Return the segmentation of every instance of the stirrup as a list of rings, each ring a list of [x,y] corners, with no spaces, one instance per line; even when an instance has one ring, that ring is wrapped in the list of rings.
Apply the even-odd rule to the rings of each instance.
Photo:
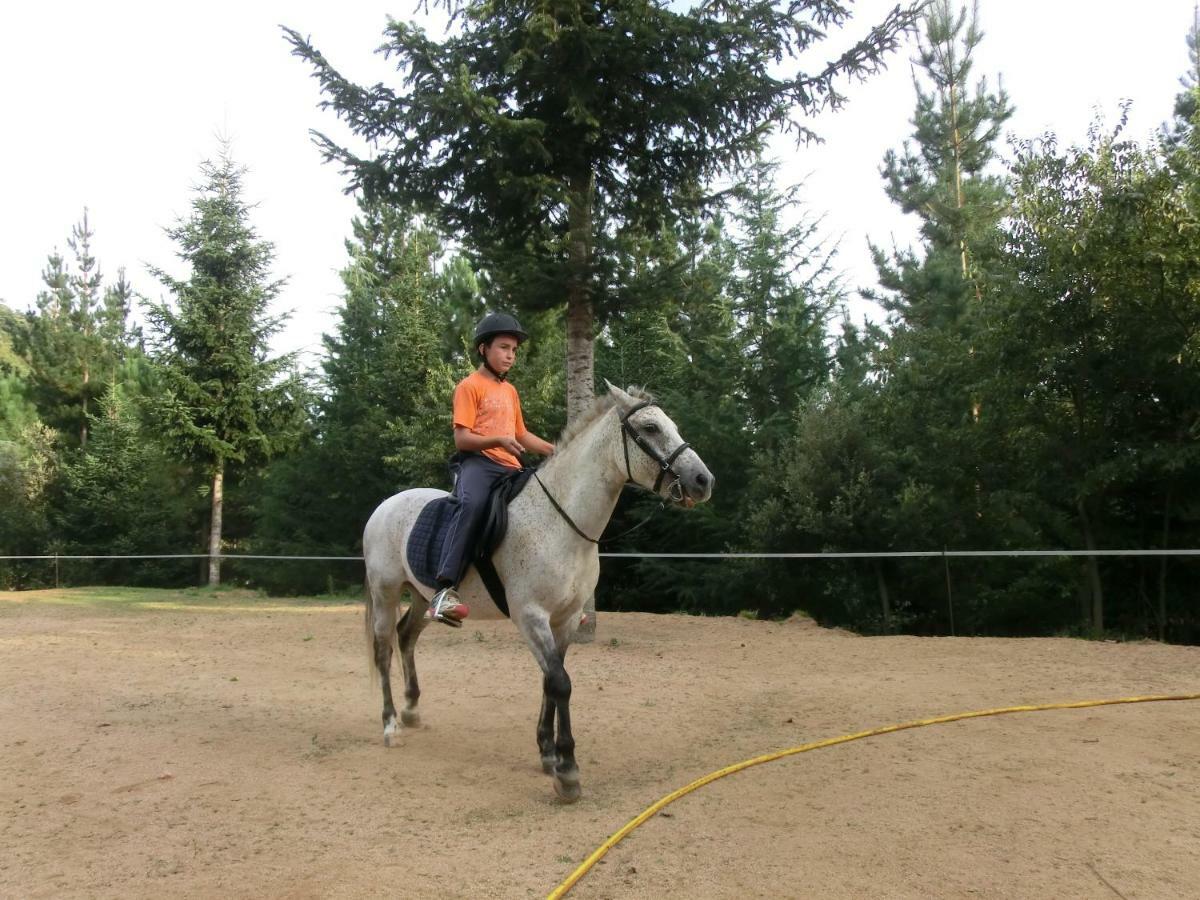
[[[469,615],[469,608],[460,601],[456,593],[452,587],[447,587],[437,592],[432,599],[426,613],[426,617],[453,627],[462,627],[462,620]]]

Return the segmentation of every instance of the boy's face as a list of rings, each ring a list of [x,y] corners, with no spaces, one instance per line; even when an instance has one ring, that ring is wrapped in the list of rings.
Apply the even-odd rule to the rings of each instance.
[[[502,374],[507,373],[515,363],[519,342],[515,336],[502,334],[494,338],[489,345],[484,345],[485,358],[492,369]]]

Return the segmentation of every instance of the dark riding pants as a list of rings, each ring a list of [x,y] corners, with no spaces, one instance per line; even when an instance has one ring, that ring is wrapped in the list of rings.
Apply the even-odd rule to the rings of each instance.
[[[497,480],[518,470],[500,464],[481,454],[463,454],[456,468],[456,482],[453,495],[458,502],[452,514],[438,569],[437,578],[439,584],[450,584],[457,587],[466,571],[477,534],[487,510],[488,500],[493,486]]]

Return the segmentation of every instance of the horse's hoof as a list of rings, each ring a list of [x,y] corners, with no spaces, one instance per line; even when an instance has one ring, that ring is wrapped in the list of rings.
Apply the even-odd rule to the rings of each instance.
[[[574,803],[580,798],[581,792],[579,771],[577,767],[564,771],[555,770],[554,775],[554,787],[556,795],[565,803]]]
[[[404,726],[411,727],[415,727],[420,725],[420,715],[418,711],[405,709],[401,711],[400,717]]]
[[[398,745],[400,736],[398,728],[394,719],[388,722],[384,729],[383,736],[384,746],[390,748]]]
[[[579,800],[581,793],[581,787],[576,773],[575,780],[571,781],[564,781],[560,776],[556,775],[554,779],[554,789],[558,798],[565,803],[573,803]]]
[[[559,760],[557,755],[551,755],[549,756],[542,756],[541,761],[543,773],[549,775],[553,775],[558,764]]]

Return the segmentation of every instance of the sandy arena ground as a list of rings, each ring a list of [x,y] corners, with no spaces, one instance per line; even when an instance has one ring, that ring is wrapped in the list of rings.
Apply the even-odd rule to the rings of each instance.
[[[368,680],[360,607],[219,597],[182,604],[169,592],[144,592],[136,603],[82,604],[83,591],[0,594],[0,897],[544,897],[615,830],[659,798],[709,772],[751,757],[825,738],[936,715],[1015,705],[1200,691],[1200,648],[1145,643],[850,636],[798,620],[785,623],[601,613],[598,641],[572,649],[573,714],[585,794],[574,807],[557,803],[533,742],[541,675],[509,622],[472,620],[460,631],[432,626],[418,647],[424,722],[391,751],[382,746],[378,696]],[[732,775],[684,797],[630,835],[580,882],[570,897],[1180,898],[1200,896],[1200,700],[999,716],[905,731],[789,757]]]

